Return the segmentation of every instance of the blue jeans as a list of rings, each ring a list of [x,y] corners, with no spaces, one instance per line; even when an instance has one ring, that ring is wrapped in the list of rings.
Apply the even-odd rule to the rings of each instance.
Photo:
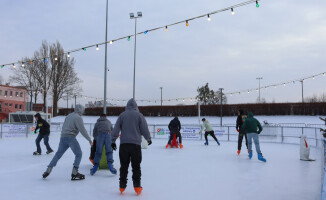
[[[254,141],[255,147],[258,154],[260,154],[261,153],[259,141],[259,137],[257,133],[247,133],[248,147],[250,153],[252,150],[252,138]]]
[[[58,161],[62,156],[68,148],[72,148],[71,149],[75,155],[75,159],[73,165],[74,167],[78,168],[80,164],[82,157],[82,152],[79,144],[76,138],[74,137],[61,137],[58,149],[56,153],[48,166],[49,167],[55,167]]]
[[[113,153],[111,145],[112,141],[112,137],[111,134],[105,133],[99,133],[96,140],[96,151],[94,160],[94,164],[99,164],[102,154],[103,146],[105,145],[106,152],[107,162],[113,163],[114,162],[113,157]]]
[[[35,141],[36,142],[37,150],[38,153],[41,153],[41,149],[40,144],[41,140],[44,139],[44,143],[47,149],[47,151],[52,151],[51,147],[50,147],[48,142],[49,140],[49,135],[47,134],[38,134],[38,135]]]

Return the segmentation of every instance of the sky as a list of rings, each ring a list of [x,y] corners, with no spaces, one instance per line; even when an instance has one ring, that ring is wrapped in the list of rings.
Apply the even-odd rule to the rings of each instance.
[[[227,93],[259,87],[257,77],[264,77],[261,81],[262,86],[298,79],[325,72],[326,34],[326,1],[320,0],[307,1],[303,0],[265,0],[259,2],[259,9],[253,3],[236,9],[233,16],[229,10],[211,16],[211,22],[204,18],[191,21],[187,28],[184,23],[170,27],[168,33],[162,29],[137,37],[136,76],[136,99],[160,99],[161,91],[159,87],[163,87],[163,99],[187,98],[196,97],[198,88],[209,82],[210,89],[217,90],[221,87]],[[15,62],[26,56],[30,58],[41,45],[43,39],[50,43],[59,41],[66,51],[105,41],[105,0],[90,1],[84,0],[24,0],[1,0],[0,25],[0,64]],[[148,0],[128,1],[117,1],[109,0],[108,29],[108,40],[134,34],[134,21],[129,18],[129,12],[142,11],[143,15],[137,22],[137,32],[184,20],[243,2],[239,0],[198,0],[184,1],[176,0],[152,1]],[[108,98],[121,99],[128,99],[132,97],[133,91],[134,38],[130,41],[122,40],[108,46],[108,77],[107,90]],[[100,46],[99,52],[92,48],[71,54],[76,60],[75,69],[82,82],[83,95],[103,98],[104,84],[104,46]],[[298,82],[284,86],[261,91],[261,96],[268,102],[301,102],[301,84]],[[320,76],[304,82],[304,97],[325,94],[326,76]],[[259,92],[252,92],[239,95],[227,96],[229,103],[255,103]],[[0,75],[6,79],[12,73],[9,66],[0,70]],[[162,104],[191,104],[194,102],[167,101]],[[137,102],[141,105],[151,104],[160,105],[159,101],[154,102]],[[89,99],[79,98],[77,103],[86,103]],[[61,100],[59,106],[66,106],[66,101]],[[124,101],[110,103],[125,105]],[[69,107],[74,101],[69,100]]]

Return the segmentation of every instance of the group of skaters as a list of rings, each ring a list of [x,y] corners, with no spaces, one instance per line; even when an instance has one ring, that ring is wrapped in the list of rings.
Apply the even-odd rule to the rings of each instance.
[[[94,140],[92,141],[86,130],[81,116],[84,112],[84,107],[81,105],[76,105],[74,112],[70,114],[66,117],[63,125],[58,149],[48,166],[43,175],[44,179],[49,176],[55,166],[69,147],[74,154],[75,158],[72,169],[71,180],[84,180],[86,175],[79,173],[78,169],[81,162],[82,154],[82,150],[76,137],[80,132],[89,143],[92,149],[90,159],[93,163],[93,167],[90,170],[90,174],[94,175],[98,170],[102,153],[103,146],[105,146],[105,152],[109,171],[113,174],[117,174],[117,170],[114,168],[113,151],[117,150],[116,140],[120,137],[119,155],[120,163],[120,168],[119,189],[122,195],[127,186],[127,178],[129,165],[131,164],[133,174],[132,179],[135,192],[139,195],[142,191],[141,180],[141,169],[140,165],[142,161],[142,153],[141,149],[142,137],[147,141],[148,145],[152,144],[151,138],[147,123],[144,117],[139,111],[138,107],[134,99],[130,99],[127,104],[125,111],[120,114],[114,127],[105,114],[101,114],[94,127],[93,132]],[[240,154],[243,137],[245,137],[250,159],[252,158],[252,138],[254,141],[259,160],[266,162],[260,151],[258,135],[262,130],[260,123],[254,118],[252,113],[248,113],[248,117],[244,116],[243,111],[239,110],[238,115],[236,128],[239,133],[238,154]],[[36,140],[37,150],[34,155],[41,155],[40,141],[43,137],[47,149],[47,153],[53,152],[48,143],[50,131],[50,126],[45,120],[41,118],[40,114],[36,114],[37,125],[36,130],[40,128],[39,135]],[[181,124],[177,116],[169,123],[170,137],[166,149],[170,146],[174,133],[179,139],[179,147],[183,149],[182,141],[182,137],[180,133]],[[203,124],[201,128],[200,133],[205,129],[205,145],[208,145],[207,135],[211,135],[219,146],[220,145],[208,120],[202,119]]]

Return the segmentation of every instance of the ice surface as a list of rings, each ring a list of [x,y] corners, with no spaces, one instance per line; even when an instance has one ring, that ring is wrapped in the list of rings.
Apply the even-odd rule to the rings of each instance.
[[[166,140],[160,139],[154,139],[153,144],[143,151],[142,174],[142,184],[144,191],[138,198],[133,190],[130,169],[128,186],[124,194],[120,195],[118,190],[119,176],[112,175],[106,170],[100,170],[93,176],[88,175],[91,164],[88,159],[90,150],[88,142],[79,135],[77,138],[81,145],[83,152],[83,157],[80,168],[80,172],[86,174],[86,180],[80,181],[70,181],[71,170],[74,157],[72,151],[68,150],[58,163],[48,178],[43,180],[41,176],[54,154],[49,155],[33,156],[32,153],[35,149],[35,143],[33,138],[0,139],[0,192],[2,200],[18,200],[27,199],[36,200],[40,199],[53,200],[62,199],[67,200],[100,199],[137,199],[160,200],[196,200],[201,199],[256,200],[287,200],[291,199],[300,200],[315,200],[320,199],[321,183],[321,159],[320,149],[311,148],[311,157],[318,160],[314,162],[299,161],[299,146],[287,144],[261,143],[261,149],[268,163],[263,163],[257,160],[257,154],[254,153],[253,159],[249,161],[245,148],[240,156],[236,156],[237,142],[221,142],[221,146],[217,146],[215,142],[210,140],[210,146],[204,146],[202,141],[183,141],[184,149],[165,149]],[[59,136],[53,135],[50,138],[50,144],[56,152],[59,141]],[[119,162],[118,153],[114,151],[115,167],[119,169]],[[42,150],[45,151],[45,147],[42,142]]]

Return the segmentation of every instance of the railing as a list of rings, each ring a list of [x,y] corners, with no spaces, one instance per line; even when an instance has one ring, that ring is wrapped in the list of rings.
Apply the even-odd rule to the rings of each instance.
[[[304,133],[307,137],[307,140],[310,146],[314,146],[317,147],[322,139],[322,135],[319,128],[315,127],[304,127],[282,126],[271,126],[265,125],[261,134],[260,135],[260,141],[265,142],[286,143],[299,144],[299,139]],[[0,126],[0,138],[32,137],[35,137],[34,130],[34,125],[25,123],[2,123]],[[222,141],[238,141],[238,133],[235,128],[235,125],[227,125],[221,126],[212,124],[212,127],[218,139]],[[199,134],[200,128],[199,124],[187,124],[182,126],[181,131],[180,131],[184,140],[203,140],[203,134]],[[168,139],[169,135],[168,124],[150,124],[148,125],[152,138],[159,139]],[[51,123],[51,136],[57,135],[59,136],[61,132],[63,123]],[[93,129],[95,124],[93,123],[84,123],[86,129],[90,136],[92,136]]]

